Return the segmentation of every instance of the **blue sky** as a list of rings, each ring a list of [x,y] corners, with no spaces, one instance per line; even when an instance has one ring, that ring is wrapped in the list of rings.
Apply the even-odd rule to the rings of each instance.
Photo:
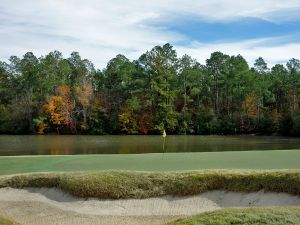
[[[78,51],[83,57],[91,60],[97,68],[103,68],[109,60],[119,53],[126,55],[129,59],[136,59],[144,52],[156,45],[160,45],[168,42],[175,46],[179,56],[187,53],[203,64],[213,51],[220,51],[232,55],[242,54],[251,65],[260,55],[271,65],[278,63],[283,63],[292,58],[300,58],[300,0],[256,0],[248,1],[226,0],[163,0],[141,1],[135,0],[87,0],[83,1],[77,0],[0,0],[0,60],[6,61],[12,55],[21,56],[30,50],[38,56],[44,55],[53,50],[60,50],[66,58],[73,51]]]
[[[238,20],[225,23],[219,22],[210,22],[202,21],[196,18],[190,19],[179,18],[176,22],[172,21],[168,24],[165,23],[166,29],[183,34],[187,36],[186,45],[190,41],[195,40],[206,43],[223,42],[237,42],[245,40],[262,38],[269,37],[277,37],[288,36],[292,39],[289,41],[300,41],[300,21],[289,21],[279,24],[257,18],[243,18]]]

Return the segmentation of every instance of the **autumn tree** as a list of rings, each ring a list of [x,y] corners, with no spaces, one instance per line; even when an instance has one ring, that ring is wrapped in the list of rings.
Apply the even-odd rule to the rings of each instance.
[[[55,128],[58,134],[59,134],[61,129],[65,128],[71,131],[72,133],[76,131],[76,128],[73,117],[74,102],[71,96],[71,91],[69,87],[64,85],[58,87],[56,91],[58,95],[54,96],[51,96],[49,100],[45,106],[45,110],[48,115],[50,124]]]
[[[138,99],[137,98],[133,98],[128,100],[121,110],[119,115],[119,119],[121,130],[122,133],[129,134],[137,134],[140,132],[140,128],[139,119],[140,115],[141,105]]]
[[[84,84],[81,86],[76,87],[76,95],[78,99],[81,106],[81,108],[80,112],[82,113],[83,117],[83,124],[82,122],[81,127],[83,130],[87,129],[87,118],[89,114],[89,109],[91,105],[91,102],[93,98],[93,90],[92,85],[88,83],[89,84]]]

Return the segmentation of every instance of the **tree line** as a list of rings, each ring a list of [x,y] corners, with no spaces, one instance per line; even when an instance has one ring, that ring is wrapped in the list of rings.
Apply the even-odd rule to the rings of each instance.
[[[270,69],[263,58],[259,57],[251,68],[241,55],[232,56],[219,52],[212,53],[204,66],[188,55],[178,57],[176,51],[169,43],[162,46],[157,46],[143,54],[136,60],[131,61],[123,55],[118,55],[109,61],[105,69],[101,70],[95,68],[89,60],[81,58],[78,52],[73,52],[69,58],[64,58],[58,50],[38,58],[31,52],[26,53],[21,59],[15,56],[10,57],[9,63],[0,62],[0,133],[15,134],[30,134],[34,133],[43,134],[51,133],[66,134],[161,134],[164,129],[170,134],[263,134],[300,135],[300,115],[299,104],[300,82],[300,61],[296,59],[289,60],[286,65],[276,64]]]

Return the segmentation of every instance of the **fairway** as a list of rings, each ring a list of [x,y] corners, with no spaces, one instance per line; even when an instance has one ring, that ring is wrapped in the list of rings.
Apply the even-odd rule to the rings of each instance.
[[[274,151],[250,151],[228,152],[192,153],[178,153],[156,154],[139,154],[117,155],[82,155],[60,156],[4,156],[0,157],[0,175],[21,173],[44,172],[64,172],[110,170],[124,170],[147,171],[178,171],[187,170],[210,169],[263,169],[267,170],[272,169],[300,169],[300,150],[278,150]]]

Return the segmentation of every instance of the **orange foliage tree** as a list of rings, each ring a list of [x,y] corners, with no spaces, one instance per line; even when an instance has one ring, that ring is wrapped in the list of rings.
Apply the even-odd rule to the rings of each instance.
[[[253,118],[257,117],[257,109],[255,99],[256,98],[252,95],[247,95],[243,103],[243,108],[245,111],[247,115],[248,116]]]
[[[139,127],[138,124],[138,115],[129,107],[123,107],[118,117],[121,129],[122,132],[128,134],[137,134],[138,132]]]
[[[71,91],[69,87],[65,85],[62,85],[56,88],[57,95],[55,96],[51,96],[49,100],[45,106],[45,110],[49,117],[50,122],[56,129],[58,134],[60,133],[60,129],[65,126],[73,132],[76,130],[74,125],[73,118],[74,101],[72,100]]]
[[[143,111],[141,114],[139,123],[140,127],[139,129],[140,133],[144,134],[148,134],[149,132],[154,130],[154,121],[153,112],[152,114],[151,110],[147,110],[149,111]]]
[[[81,127],[82,129],[86,129],[87,125],[88,110],[91,104],[91,102],[93,98],[93,89],[91,84],[85,84],[80,87],[76,87],[76,94],[79,101],[82,107],[82,110],[81,110],[83,117],[83,124],[81,124]]]

